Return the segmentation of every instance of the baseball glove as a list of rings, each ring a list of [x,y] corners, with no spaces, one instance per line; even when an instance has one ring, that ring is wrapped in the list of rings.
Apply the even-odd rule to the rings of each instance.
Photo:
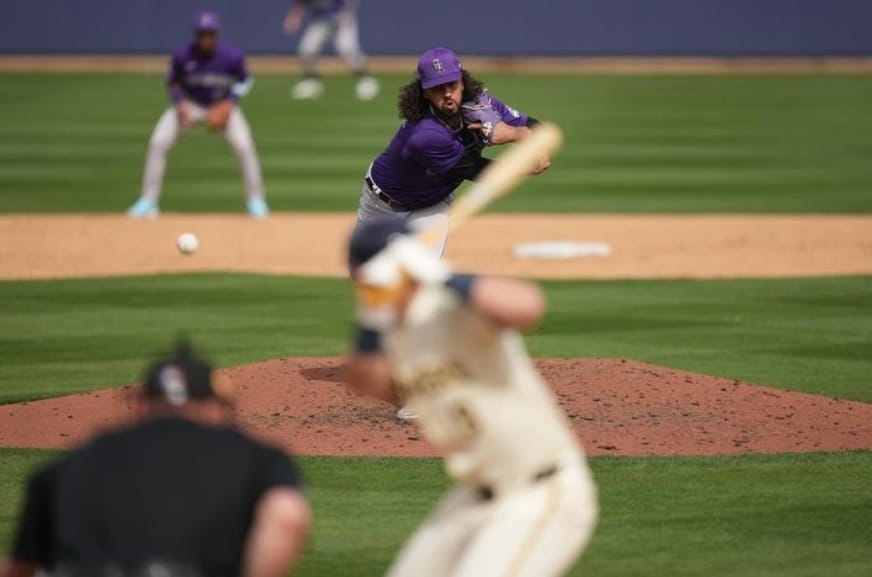
[[[484,145],[488,146],[492,144],[493,134],[494,129],[498,123],[502,121],[502,117],[499,111],[494,108],[490,97],[485,93],[481,93],[473,100],[465,102],[461,105],[461,112],[466,125],[480,125],[479,132]]]
[[[213,105],[208,109],[207,118],[209,130],[217,132],[223,131],[226,127],[229,117],[234,105],[232,101],[228,99],[229,100],[223,100]]]

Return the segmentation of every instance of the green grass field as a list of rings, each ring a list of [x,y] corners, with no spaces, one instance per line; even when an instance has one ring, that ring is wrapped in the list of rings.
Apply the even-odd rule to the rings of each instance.
[[[872,453],[857,453],[707,458],[593,458],[591,463],[600,489],[602,520],[583,562],[572,573],[572,577],[678,577],[721,576],[862,577],[872,571],[872,526],[868,521],[872,513]],[[382,574],[399,546],[446,488],[442,466],[434,460],[305,458],[301,460],[311,486],[310,495],[316,515],[314,538],[297,574],[301,577],[370,577]],[[18,506],[19,490],[27,471],[50,455],[42,451],[0,450],[0,544],[8,542],[10,525]]]
[[[499,204],[502,211],[731,212],[872,212],[871,114],[872,76],[778,76],[628,77],[508,76],[482,75],[495,94],[538,117],[557,121],[567,132],[568,144],[552,172],[529,183],[524,194],[514,195]],[[3,75],[0,85],[0,211],[121,212],[137,196],[147,137],[167,102],[160,77],[136,75]],[[270,201],[277,210],[354,210],[363,172],[398,126],[393,95],[405,77],[385,77],[385,96],[370,104],[352,100],[350,79],[328,78],[328,96],[321,101],[300,103],[288,99],[289,77],[262,76],[245,104],[260,149]],[[222,140],[199,130],[182,140],[170,158],[163,209],[173,211],[240,211],[242,204],[241,184],[235,160]]]
[[[497,206],[506,211],[872,213],[872,76],[484,76],[494,93],[520,108],[564,126],[569,143],[552,170]],[[585,558],[572,576],[660,576],[867,577],[872,569],[872,451],[851,453],[700,458],[592,458],[601,493],[602,522]],[[166,348],[179,334],[188,334],[221,366],[291,355],[335,355],[344,352],[352,314],[350,288],[344,281],[253,275],[200,274],[108,279],[0,283],[0,404],[129,383],[139,376],[146,357]],[[632,358],[777,387],[872,402],[872,277],[773,280],[545,282],[550,309],[542,328],[527,339],[536,356]],[[0,74],[0,212],[122,212],[136,196],[147,137],[166,101],[158,76]],[[405,78],[385,77],[386,96],[368,105],[350,99],[351,80],[329,77],[326,99],[301,104],[286,97],[292,79],[263,75],[245,105],[261,153],[270,200],[274,210],[353,210],[366,164],[381,150],[397,125],[392,94]],[[298,574],[303,576],[360,577],[380,575],[404,539],[447,486],[440,464],[434,460],[302,458],[316,515],[315,535]],[[220,139],[198,131],[183,139],[171,157],[162,209],[170,211],[241,211],[243,194],[235,160]],[[41,451],[0,449],[0,552],[7,550],[26,473],[53,454]]]
[[[344,353],[352,319],[350,288],[345,281],[272,276],[206,274],[101,280],[79,280],[0,283],[0,367],[0,402],[48,396],[131,382],[139,376],[143,355],[159,351],[180,333],[188,333],[224,366],[283,356],[335,355]],[[529,337],[530,350],[537,356],[592,357],[625,357],[764,384],[872,402],[872,354],[872,277],[780,280],[552,282],[545,284],[550,310],[543,326]]]

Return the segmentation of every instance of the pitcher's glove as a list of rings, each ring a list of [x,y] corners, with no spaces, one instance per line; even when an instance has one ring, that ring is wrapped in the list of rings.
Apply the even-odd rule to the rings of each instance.
[[[490,97],[485,93],[481,93],[473,100],[465,102],[461,105],[461,111],[465,125],[477,132],[484,146],[490,146],[493,142],[493,131],[497,124],[502,121],[502,117],[499,111],[494,108]]]

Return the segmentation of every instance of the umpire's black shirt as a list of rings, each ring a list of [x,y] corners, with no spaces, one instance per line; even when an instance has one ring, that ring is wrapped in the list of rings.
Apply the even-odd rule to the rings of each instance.
[[[31,561],[50,568],[60,564],[89,571],[113,563],[134,568],[153,561],[169,561],[192,567],[208,577],[237,577],[241,572],[241,563],[247,534],[252,522],[256,503],[265,492],[274,487],[300,487],[300,478],[288,455],[250,439],[231,428],[210,427],[177,417],[160,417],[101,437],[44,468],[31,479],[12,555],[19,561]]]

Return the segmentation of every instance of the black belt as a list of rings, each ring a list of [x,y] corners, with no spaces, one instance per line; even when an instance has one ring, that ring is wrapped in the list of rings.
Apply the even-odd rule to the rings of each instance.
[[[531,484],[536,484],[553,476],[560,470],[556,464],[541,470],[534,475],[531,480]],[[476,491],[479,497],[484,501],[490,501],[496,497],[496,492],[492,486],[488,485],[482,485],[476,488]]]
[[[396,201],[377,187],[370,176],[366,176],[365,181],[371,192],[380,200],[393,210],[399,212],[404,212],[412,210],[411,208]]]

